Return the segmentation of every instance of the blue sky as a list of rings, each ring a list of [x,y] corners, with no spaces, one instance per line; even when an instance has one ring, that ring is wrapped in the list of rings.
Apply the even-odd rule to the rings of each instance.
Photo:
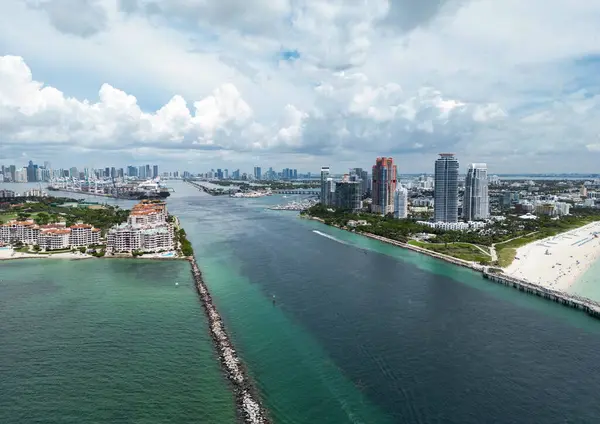
[[[370,167],[378,155],[392,155],[403,173],[430,172],[438,151],[455,151],[465,169],[469,162],[487,162],[491,173],[546,172],[600,172],[600,3],[559,0],[444,0],[329,0],[3,0],[0,4],[0,163],[51,162],[58,166],[121,166],[131,162],[158,162],[165,168],[199,171],[217,167],[251,169],[254,165],[316,170],[327,164],[337,173],[354,166]]]

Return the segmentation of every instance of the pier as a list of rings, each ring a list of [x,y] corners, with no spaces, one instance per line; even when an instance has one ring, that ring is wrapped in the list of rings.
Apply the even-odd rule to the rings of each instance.
[[[197,265],[195,258],[191,256],[190,261],[196,288],[208,319],[212,338],[219,355],[220,360],[229,380],[233,386],[238,412],[245,424],[271,424],[266,411],[260,401],[257,391],[252,383],[244,366],[237,354],[224,327],[222,320],[213,302],[207,287],[203,280],[201,272]]]
[[[571,308],[582,310],[595,318],[600,319],[600,303],[584,297],[550,289],[516,278],[501,274],[492,273],[487,271],[483,271],[483,277],[491,281],[518,289],[518,290],[544,298]]]

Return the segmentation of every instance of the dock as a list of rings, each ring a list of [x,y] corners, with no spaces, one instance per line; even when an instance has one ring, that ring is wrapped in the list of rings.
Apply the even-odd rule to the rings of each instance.
[[[238,414],[242,422],[248,424],[271,424],[266,411],[260,400],[258,393],[251,380],[245,367],[238,356],[225,329],[221,318],[213,302],[200,270],[194,257],[189,257],[196,288],[209,322],[211,335],[219,356],[220,361],[234,389]]]

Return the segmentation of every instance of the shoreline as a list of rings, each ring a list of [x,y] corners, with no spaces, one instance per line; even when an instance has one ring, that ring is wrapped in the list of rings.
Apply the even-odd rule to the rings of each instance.
[[[133,259],[159,261],[188,260],[188,258],[184,256],[174,256],[170,257],[152,256],[153,254],[144,255],[136,257],[131,255],[107,255],[99,257],[87,254],[68,252],[46,253],[34,253],[16,252],[11,249],[0,249],[0,261],[6,261],[30,259],[57,259],[78,260],[101,259]]]
[[[271,424],[266,411],[260,400],[257,389],[249,377],[248,371],[236,352],[210,294],[203,278],[194,256],[189,256],[188,259],[198,295],[208,320],[210,332],[222,366],[232,386],[236,402],[238,415],[242,422],[250,424]]]
[[[469,268],[480,273],[484,279],[501,283],[527,293],[535,295],[539,297],[545,298],[572,308],[585,310],[595,318],[600,318],[600,302],[588,298],[584,296],[572,294],[565,290],[561,290],[555,287],[542,284],[520,277],[516,277],[505,273],[503,269],[485,266],[477,263],[466,261],[405,243],[369,233],[357,232],[353,234],[361,235],[384,243],[411,250],[443,261],[451,264]],[[600,220],[561,234],[550,238],[560,237],[569,232],[585,232],[589,226],[596,225],[600,227]],[[585,274],[585,271],[594,263],[593,260],[587,268],[582,267],[578,277]],[[308,217],[308,218],[322,223],[326,225],[322,219],[315,217]],[[538,243],[542,240],[538,240],[522,247],[521,249]],[[600,236],[598,237],[598,247],[600,251]],[[497,274],[494,269],[502,270]],[[341,227],[333,226],[339,229],[343,230]],[[534,269],[538,263],[534,263]],[[600,252],[598,252],[598,256],[600,259]]]
[[[532,242],[517,248],[515,260],[503,270],[504,274],[511,277],[521,279],[546,288],[566,292],[581,279],[588,269],[600,260],[600,221],[596,221],[578,228],[543,239]]]

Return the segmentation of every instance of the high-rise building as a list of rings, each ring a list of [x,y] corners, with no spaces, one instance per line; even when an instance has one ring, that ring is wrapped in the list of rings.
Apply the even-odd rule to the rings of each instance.
[[[393,158],[379,157],[372,169],[372,203],[371,208],[372,212],[384,215],[394,212],[394,195],[397,183],[397,168],[394,164]]]
[[[355,168],[350,170],[351,174],[351,175],[355,175],[361,182],[361,195],[366,195],[369,190],[369,181],[368,172],[363,170],[362,168]]]
[[[489,218],[489,199],[488,190],[487,167],[486,163],[474,163],[469,166],[465,182],[465,191],[463,201],[463,218],[467,221],[484,220]]]
[[[71,178],[75,178],[77,179],[79,175],[78,171],[76,167],[71,167],[69,170],[69,175]]]
[[[459,163],[454,154],[446,153],[442,153],[435,163],[434,190],[434,220],[437,222],[458,222],[458,179]]]
[[[327,179],[329,178],[330,172],[330,168],[328,167],[322,167],[321,170],[321,191],[320,200],[323,205],[327,205]]]
[[[408,214],[408,190],[400,184],[396,190],[394,194],[394,216],[399,219],[403,219],[407,218]]]
[[[159,169],[158,165],[153,165],[153,171],[152,176],[153,178],[157,178],[159,175]]]
[[[224,169],[223,173],[224,179],[228,179],[229,177],[229,173],[228,169]]]
[[[38,179],[36,179],[37,170],[38,166],[36,165],[30,160],[27,167],[27,181],[30,182],[34,182]]]
[[[360,210],[362,206],[361,182],[357,181],[339,181],[335,183],[335,206],[341,209],[355,211]]]
[[[293,169],[292,172],[292,179],[296,180],[298,178],[297,169]]]
[[[146,164],[145,167],[145,178],[148,179],[152,178],[152,173],[151,168],[149,164]]]
[[[24,167],[25,168],[20,168],[15,170],[15,177],[14,182],[20,183],[24,183],[28,182],[28,175],[29,169]]]
[[[324,203],[328,206],[335,206],[336,204],[336,182],[333,178],[329,177],[331,178],[327,178],[326,185],[326,203]]]
[[[147,177],[146,171],[146,167],[145,166],[141,166],[139,167],[138,168],[138,178],[141,179],[146,179]]]
[[[261,167],[255,166],[254,169],[254,178],[257,180],[261,180],[262,178],[261,171]]]
[[[117,176],[117,172],[116,167],[111,167],[110,172],[110,177],[112,178],[116,178]]]

